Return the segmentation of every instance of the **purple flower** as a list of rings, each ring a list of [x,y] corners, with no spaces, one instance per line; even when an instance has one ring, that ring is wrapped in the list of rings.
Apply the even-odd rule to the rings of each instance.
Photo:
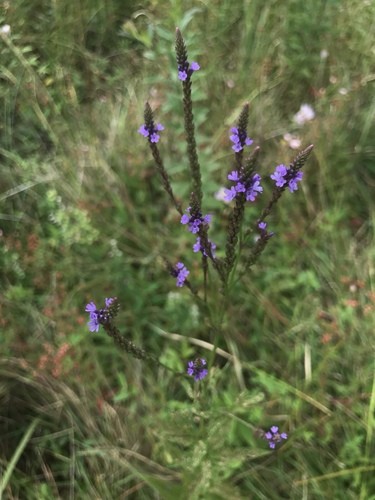
[[[115,299],[116,298],[106,298],[105,301],[106,308],[109,308],[113,303]]]
[[[90,302],[90,303],[86,305],[85,311],[91,313],[89,314],[94,313],[95,313],[97,309],[95,304],[94,302]]]
[[[246,193],[246,200],[254,202],[256,198],[259,193],[263,192],[263,188],[260,184],[260,182],[261,178],[259,174],[255,174],[252,178],[251,181],[251,185],[247,188]]]
[[[260,183],[261,178],[259,174],[254,174],[250,180],[244,181],[238,171],[234,170],[226,177],[230,180],[236,184],[229,189],[224,189],[224,201],[230,202],[236,197],[238,193],[242,192],[246,193],[246,201],[255,201],[257,195],[263,191],[263,188]]]
[[[234,170],[227,176],[228,180],[234,181],[240,181],[240,177],[238,171],[236,170]]]
[[[176,278],[176,286],[181,288],[184,284],[187,277],[190,273],[190,272],[185,266],[182,262],[178,262],[175,267],[174,273],[173,274]]]
[[[229,189],[224,188],[224,201],[230,202],[231,201],[236,197],[237,193],[237,192],[234,186],[233,186]]]
[[[288,187],[291,193],[297,190],[298,189],[297,182],[302,180],[303,176],[303,172],[299,171],[298,171],[292,179],[291,178],[288,184]]]
[[[188,224],[188,229],[191,233],[195,234],[199,232],[200,226],[201,224],[206,225],[208,225],[211,221],[212,216],[208,214],[203,216],[201,213],[196,216],[190,214],[191,210],[191,206],[186,209],[186,214],[184,214],[181,218],[180,222],[184,225]]]
[[[277,187],[283,187],[286,182],[287,181],[283,178],[285,177],[287,173],[287,169],[285,165],[281,164],[276,167],[275,172],[269,177],[275,181]]]
[[[290,170],[284,165],[282,164],[277,166],[274,173],[270,177],[274,180],[277,187],[283,187],[288,182],[288,189],[292,192],[296,191],[298,188],[297,182],[301,181],[303,177],[303,172],[299,171],[295,172],[293,176],[287,180],[286,178]]]
[[[258,227],[261,231],[265,231],[267,227],[267,223],[263,221],[258,223]]]
[[[271,449],[275,449],[276,444],[281,442],[282,440],[286,440],[288,437],[286,433],[279,433],[279,428],[276,426],[272,426],[269,431],[268,431],[264,433],[264,438],[269,441],[268,442],[269,446]]]
[[[204,367],[208,364],[204,358],[198,358],[193,361],[189,361],[188,364],[187,370],[187,374],[194,377],[195,381],[197,381],[201,380],[207,376],[208,372],[208,370]]]
[[[110,310],[111,306],[113,306],[115,301],[118,299],[114,298],[106,298],[105,301],[106,306],[102,309],[98,310],[94,302],[90,302],[90,303],[86,305],[85,310],[90,315],[90,319],[87,324],[91,332],[99,331],[100,324],[106,324],[112,316],[115,315],[115,312]]]
[[[159,123],[154,126],[148,127],[144,123],[138,130],[138,132],[145,137],[149,138],[150,143],[156,143],[160,140],[160,135],[156,132],[164,130],[164,126]]]
[[[202,246],[200,241],[200,237],[198,236],[196,240],[196,242],[193,246],[193,250],[195,253],[201,251],[204,256],[208,257],[207,253],[203,246]],[[208,242],[211,247],[211,252],[213,257],[215,257],[215,254],[216,244],[208,240]]]
[[[190,65],[190,67],[188,62],[182,66],[178,66],[178,76],[179,80],[184,81],[185,81],[191,76],[193,72],[197,71],[200,69],[200,65],[195,61],[193,61]]]
[[[232,135],[230,135],[230,140],[235,144],[231,147],[236,153],[240,152],[246,146],[250,146],[253,142],[253,140],[246,136],[246,132],[241,131],[236,127],[232,127],[234,128],[231,128]]]

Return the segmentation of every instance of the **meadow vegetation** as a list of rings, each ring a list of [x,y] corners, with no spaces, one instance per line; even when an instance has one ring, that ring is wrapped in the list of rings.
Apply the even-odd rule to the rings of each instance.
[[[65,2],[12,0],[0,3],[0,94],[3,119],[0,123],[0,243],[0,498],[38,500],[55,498],[148,499],[375,499],[375,374],[374,203],[375,169],[374,32],[375,2],[360,0],[241,0],[146,0],[142,2],[120,0]],[[165,269],[164,258],[187,263],[192,283],[202,287],[200,260],[191,250],[192,241],[161,185],[146,140],[138,133],[146,100],[165,129],[159,146],[177,198],[187,209],[191,187],[184,137],[181,90],[174,50],[176,25],[183,33],[191,58],[202,66],[194,77],[193,94],[198,150],[202,169],[204,213],[213,213],[212,235],[222,256],[231,206],[214,196],[225,185],[233,157],[229,135],[245,102],[249,102],[249,135],[260,149],[261,176],[266,179],[280,163],[288,164],[306,145],[315,144],[297,192],[286,192],[268,222],[275,234],[255,266],[232,284],[225,316],[219,310],[220,287],[214,281],[209,288],[211,313],[221,318],[214,356],[210,328],[187,287],[179,288]],[[119,349],[103,331],[89,333],[85,304],[116,295],[121,306],[116,323],[123,335],[156,356],[169,369],[134,358]],[[188,360],[203,356],[209,361],[209,375],[199,383],[174,372],[185,372]],[[273,451],[261,434],[275,424],[289,437]],[[313,108],[316,117],[299,125],[294,118],[303,103]],[[254,224],[262,199],[246,210],[244,228]],[[302,144],[297,150],[287,134],[295,134]],[[271,181],[262,193],[269,196]]]

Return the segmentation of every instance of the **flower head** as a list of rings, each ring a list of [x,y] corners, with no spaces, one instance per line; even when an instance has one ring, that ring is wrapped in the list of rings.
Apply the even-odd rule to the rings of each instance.
[[[159,123],[154,126],[147,127],[144,123],[138,130],[139,133],[145,137],[147,137],[151,143],[156,143],[160,140],[160,135],[156,132],[164,130],[164,126]]]
[[[286,433],[279,433],[279,428],[276,426],[272,426],[269,431],[268,431],[264,433],[264,438],[269,441],[268,442],[269,446],[271,449],[275,449],[276,444],[281,442],[282,440],[286,440],[288,437]]]
[[[188,62],[182,65],[178,66],[178,76],[179,80],[184,81],[186,81],[191,76],[193,72],[200,70],[200,66],[196,61],[192,61],[190,66]]]
[[[173,271],[173,276],[176,277],[176,286],[181,288],[184,284],[190,272],[182,262],[178,262],[175,266],[175,267]]]
[[[85,311],[89,313],[90,320],[87,324],[91,332],[95,332],[99,331],[100,324],[106,324],[112,317],[116,315],[118,311],[118,307],[117,298],[105,298],[105,308],[98,309],[94,302],[91,302],[85,306]]]
[[[187,374],[194,377],[195,381],[197,381],[201,380],[207,376],[208,374],[208,370],[204,367],[208,364],[204,358],[197,358],[193,361],[189,361],[188,364],[187,370]]]
[[[290,170],[285,165],[281,164],[276,167],[276,168],[273,174],[269,177],[274,180],[277,187],[283,187],[287,182],[288,188],[292,193],[298,189],[297,182],[301,181],[303,177],[303,172],[298,171],[293,174],[295,175],[290,176]],[[288,175],[290,177],[287,179]]]
[[[233,143],[232,149],[237,153],[241,151],[246,146],[250,146],[253,142],[253,140],[248,137],[247,138],[246,132],[241,131],[237,127],[233,127],[232,129],[231,127],[231,132],[230,139]]]
[[[209,214],[205,215],[199,214],[195,216],[191,214],[191,207],[186,208],[186,214],[182,215],[180,222],[184,225],[188,224],[188,230],[194,234],[198,233],[200,228],[201,224],[207,225],[211,222],[212,216]]]
[[[285,165],[281,164],[277,166],[274,172],[274,173],[269,177],[275,181],[277,187],[283,187],[286,182],[287,181],[283,178],[285,177],[287,173],[287,169]]]
[[[238,171],[233,171],[226,177],[230,180],[236,184],[229,189],[225,189],[224,200],[228,202],[232,201],[237,195],[237,194],[242,192],[245,193],[246,201],[255,201],[257,195],[263,191],[263,188],[260,183],[261,178],[259,174],[255,174],[248,180],[243,179]]]

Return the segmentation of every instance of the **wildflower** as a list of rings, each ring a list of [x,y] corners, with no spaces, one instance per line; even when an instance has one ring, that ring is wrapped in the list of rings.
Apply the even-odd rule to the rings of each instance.
[[[159,123],[154,126],[148,127],[144,123],[138,130],[138,132],[145,137],[149,138],[150,143],[156,143],[160,140],[160,135],[156,132],[164,130],[164,126]]]
[[[182,262],[178,262],[175,267],[173,274],[176,278],[176,286],[181,288],[184,284],[188,275],[190,274],[190,272],[185,266]]]
[[[232,136],[231,134],[230,139],[233,143],[232,149],[237,153],[241,151],[246,146],[250,146],[253,142],[253,140],[246,136],[246,132],[241,131],[237,127],[233,127],[232,129],[231,127]]]
[[[276,186],[279,187],[283,187],[286,182],[285,177],[287,173],[287,169],[285,165],[281,164],[276,167],[275,171],[270,177],[276,182]]]
[[[187,374],[194,377],[195,381],[197,381],[201,380],[207,376],[208,374],[208,370],[204,367],[208,364],[204,358],[198,358],[193,361],[189,361],[188,364],[187,370]]]
[[[230,189],[226,189],[225,187],[224,200],[224,201],[229,202],[233,200],[236,197],[237,193],[237,192],[234,186],[233,185]]]
[[[264,433],[264,438],[269,441],[268,442],[269,446],[271,449],[275,449],[276,444],[282,441],[282,440],[286,440],[288,436],[287,435],[286,433],[279,433],[279,428],[276,426],[272,426],[268,432]]]
[[[237,183],[229,189],[225,189],[224,200],[228,202],[232,201],[236,197],[238,193],[242,192],[245,193],[246,201],[254,201],[259,193],[263,191],[263,189],[260,183],[261,178],[259,174],[254,174],[249,181],[244,181],[240,175],[238,171],[233,171],[226,177],[230,180]]]
[[[326,49],[322,49],[320,52],[320,57],[322,60],[327,59],[327,58],[329,54],[327,50]]]
[[[291,192],[295,191],[298,189],[297,182],[302,180],[303,176],[303,172],[299,171],[298,171],[292,179],[291,178],[288,184],[288,187],[290,191]]]
[[[191,233],[195,234],[198,233],[200,228],[201,224],[206,225],[208,225],[211,221],[212,216],[209,214],[203,216],[201,213],[195,216],[190,214],[191,210],[191,206],[186,209],[186,214],[184,214],[181,218],[180,222],[184,225],[188,224],[188,229]]]
[[[255,174],[252,178],[251,183],[247,189],[246,192],[246,201],[255,201],[257,195],[263,191],[263,188],[260,184],[260,182],[261,178],[259,174]]]
[[[296,172],[291,176],[290,171],[285,165],[281,164],[276,167],[276,168],[273,174],[269,177],[274,180],[277,187],[283,187],[287,183],[290,192],[295,192],[298,188],[297,182],[301,181],[303,177],[303,172],[299,171]]]
[[[263,221],[258,223],[258,227],[261,231],[265,231],[267,227],[267,223]]]
[[[235,170],[233,171],[227,176],[228,180],[234,181],[237,182],[235,181],[240,181],[240,179],[238,171]]]
[[[85,311],[90,313],[90,321],[87,323],[91,332],[98,331],[100,325],[98,319],[97,308],[94,302],[90,302],[90,303],[86,305]]]
[[[183,65],[178,66],[178,76],[179,80],[184,81],[185,81],[191,76],[193,72],[200,70],[200,66],[196,61],[192,61],[189,67],[189,63],[187,62]]]
[[[306,104],[302,104],[299,111],[295,114],[293,118],[294,122],[298,125],[302,125],[306,122],[313,120],[315,117],[315,113],[313,109],[310,105]]]
[[[196,242],[193,246],[193,250],[195,253],[201,251],[204,256],[208,257],[207,253],[203,246],[202,246],[200,241],[200,237],[198,236],[196,240]],[[216,244],[208,240],[208,244],[210,245],[211,249],[211,253],[214,258],[215,256],[215,254]]]
[[[90,331],[93,332],[98,332],[100,324],[104,324],[108,322],[111,318],[117,314],[118,310],[117,298],[105,298],[105,308],[100,309],[98,310],[94,302],[90,302],[90,303],[86,305],[85,311],[89,313],[90,317],[90,321],[87,323]]]
[[[283,137],[291,149],[299,149],[301,145],[301,140],[297,135],[289,134],[291,133],[286,133]]]

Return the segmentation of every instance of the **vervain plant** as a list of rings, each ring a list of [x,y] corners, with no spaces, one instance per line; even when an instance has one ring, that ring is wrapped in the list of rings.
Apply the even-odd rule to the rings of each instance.
[[[245,227],[244,213],[248,205],[257,201],[263,194],[262,178],[260,174],[259,159],[260,148],[256,146],[250,154],[245,153],[254,142],[247,134],[249,111],[249,105],[245,104],[238,118],[236,126],[232,127],[230,138],[234,155],[231,169],[226,178],[231,182],[230,187],[224,189],[223,201],[233,204],[227,225],[225,249],[220,255],[216,255],[216,245],[209,237],[212,215],[203,213],[204,192],[195,134],[192,95],[191,91],[194,73],[201,68],[196,61],[189,62],[186,46],[179,29],[176,29],[176,48],[178,77],[182,85],[184,122],[191,183],[191,192],[188,206],[184,210],[175,195],[158,146],[164,126],[156,122],[150,105],[146,103],[144,113],[144,123],[139,129],[139,133],[147,139],[162,185],[170,200],[180,216],[180,221],[195,238],[192,251],[201,255],[201,263],[203,278],[203,284],[201,289],[189,280],[190,272],[182,261],[174,264],[164,257],[167,270],[176,280],[176,287],[187,287],[193,295],[209,326],[212,354],[209,364],[205,358],[198,357],[187,364],[187,375],[194,377],[195,381],[200,381],[208,375],[220,339],[225,338],[223,327],[228,303],[234,283],[257,262],[274,233],[268,229],[267,218],[274,210],[278,201],[287,190],[292,193],[298,190],[298,184],[303,178],[302,169],[314,146],[310,145],[299,153],[289,166],[278,164],[270,176],[273,186],[270,198],[264,205],[250,227]],[[104,308],[100,309],[92,302],[85,307],[90,316],[89,327],[90,331],[98,331],[101,324],[109,336],[123,349],[138,359],[162,364],[156,356],[137,346],[130,340],[121,335],[113,321],[119,309],[117,298],[106,298]],[[269,431],[262,434],[272,448],[288,436],[284,433],[279,433],[278,427],[272,426]],[[209,282],[217,282],[220,293],[211,300],[209,292],[213,290]],[[213,273],[209,273],[212,266]]]

